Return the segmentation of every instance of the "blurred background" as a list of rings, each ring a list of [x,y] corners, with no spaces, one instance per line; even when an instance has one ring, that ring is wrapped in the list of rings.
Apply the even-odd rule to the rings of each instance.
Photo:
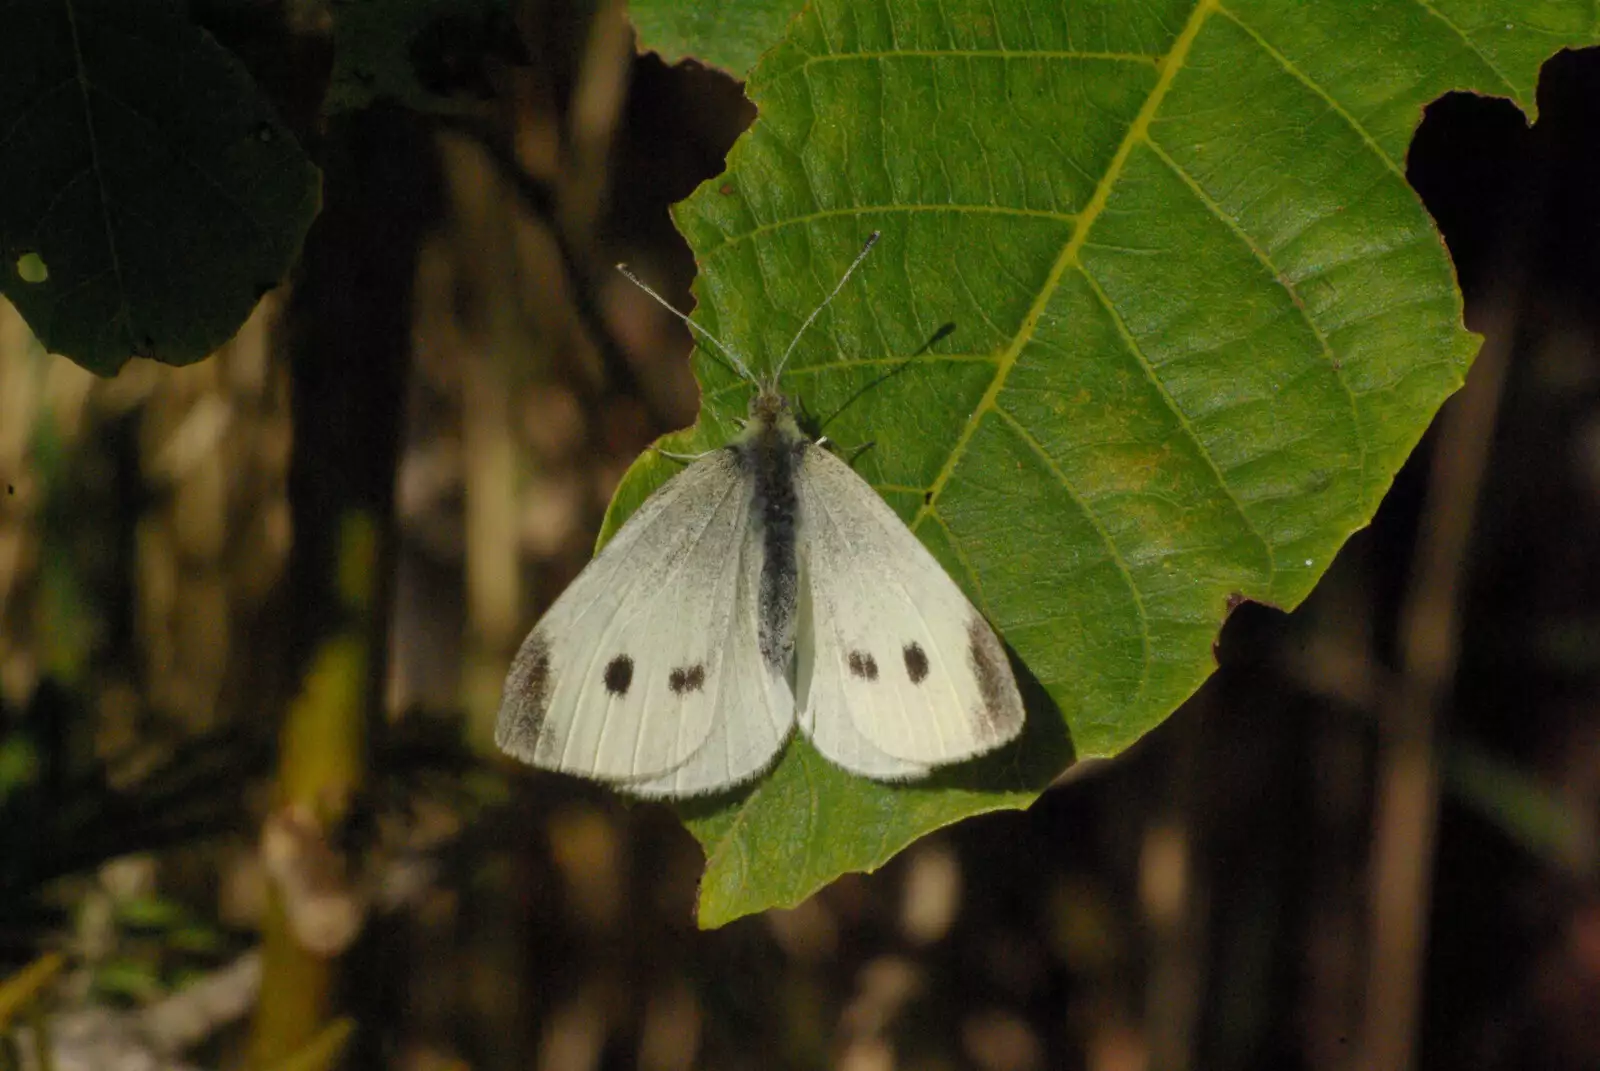
[[[219,20],[213,30],[242,56],[292,57],[254,68],[325,171],[324,205],[297,273],[212,360],[181,370],[136,360],[110,381],[43,353],[18,316],[0,306],[0,1067],[598,1068],[1085,1069],[1600,1068],[1600,199],[1600,53],[1561,53],[1544,68],[1536,127],[1506,102],[1457,95],[1429,108],[1409,156],[1409,176],[1447,239],[1484,352],[1382,505],[1298,611],[1241,605],[1219,635],[1217,675],[1160,728],[1117,761],[1074,770],[1027,812],[987,815],[921,841],[875,875],[847,877],[804,904],[701,933],[692,925],[700,850],[668,810],[502,762],[489,741],[506,663],[537,614],[587,560],[611,488],[651,439],[695,419],[685,329],[610,269],[623,259],[686,310],[694,266],[667,209],[712,176],[755,111],[727,75],[637,54],[620,4],[543,1],[500,23],[464,19],[435,27],[414,56],[432,91],[461,105],[427,117],[390,105],[315,123],[328,48],[314,26]]]

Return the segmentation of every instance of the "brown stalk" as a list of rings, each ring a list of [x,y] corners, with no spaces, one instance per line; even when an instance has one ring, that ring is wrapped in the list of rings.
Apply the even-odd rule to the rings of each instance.
[[[1384,690],[1379,708],[1381,732],[1371,870],[1369,958],[1361,1039],[1353,1066],[1367,1071],[1408,1071],[1412,1063],[1426,942],[1439,788],[1439,732],[1458,658],[1458,611],[1482,480],[1486,468],[1512,339],[1511,316],[1494,318],[1507,329],[1491,331],[1460,392],[1443,410],[1408,589],[1399,620],[1400,671],[1392,689]]]

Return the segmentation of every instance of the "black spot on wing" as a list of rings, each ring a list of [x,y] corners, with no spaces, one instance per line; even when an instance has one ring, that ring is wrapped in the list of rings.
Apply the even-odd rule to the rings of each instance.
[[[969,663],[979,687],[979,707],[972,713],[981,739],[997,739],[1007,737],[1020,725],[1021,701],[1003,649],[986,622],[975,615],[968,621]]]
[[[606,666],[603,675],[603,681],[608,692],[616,696],[626,696],[632,681],[634,666],[632,659],[627,654],[615,656]]]
[[[876,681],[879,673],[877,663],[871,654],[864,651],[857,650],[849,652],[848,659],[849,670],[853,676],[870,681]]]
[[[681,696],[688,693],[699,691],[703,686],[706,677],[704,665],[698,663],[691,666],[672,669],[669,678],[669,688],[673,694]]]
[[[545,640],[536,633],[529,636],[518,653],[508,673],[502,702],[503,720],[497,727],[496,740],[499,747],[526,759],[531,759],[539,744],[551,693],[550,650]]]
[[[929,670],[929,662],[926,654],[917,642],[913,642],[903,648],[903,659],[908,676],[912,684],[919,684],[927,677]]]

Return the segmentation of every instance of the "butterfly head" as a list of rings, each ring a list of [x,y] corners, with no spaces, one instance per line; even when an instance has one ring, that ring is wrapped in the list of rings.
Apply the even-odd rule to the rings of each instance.
[[[773,386],[763,385],[750,399],[748,423],[755,426],[772,425],[786,418],[793,419],[791,404],[788,399]]]

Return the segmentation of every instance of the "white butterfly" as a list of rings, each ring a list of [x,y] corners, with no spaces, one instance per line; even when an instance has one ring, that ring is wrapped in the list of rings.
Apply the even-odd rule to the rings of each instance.
[[[742,433],[729,444],[700,457],[651,496],[560,596],[524,641],[508,672],[495,740],[509,754],[534,766],[594,778],[641,797],[682,797],[719,791],[752,779],[772,765],[796,724],[826,758],[853,773],[884,780],[907,780],[996,748],[1015,737],[1024,723],[1023,706],[1005,652],[990,626],[888,505],[845,463],[803,434],[776,384],[794,341],[769,381],[756,381],[737,354],[672,309],[730,360],[737,372],[758,386]],[[878,237],[876,232],[830,294],[802,325],[795,342],[844,285]],[[666,301],[630,274],[629,278],[670,309]]]

